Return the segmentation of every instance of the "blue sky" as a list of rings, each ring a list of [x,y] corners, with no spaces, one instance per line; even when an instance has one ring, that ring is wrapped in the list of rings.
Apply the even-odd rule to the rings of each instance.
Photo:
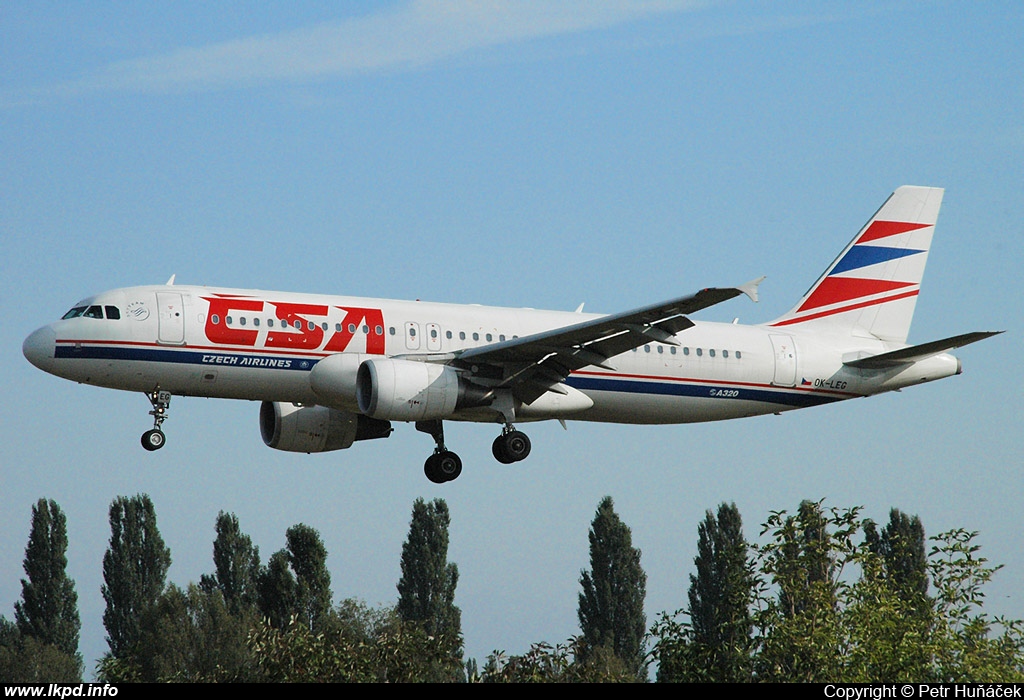
[[[533,641],[562,642],[575,632],[579,572],[588,565],[587,530],[600,498],[610,494],[642,551],[648,578],[647,618],[684,605],[699,520],[722,501],[736,501],[752,540],[769,512],[821,497],[884,521],[891,506],[919,515],[930,534],[956,526],[979,531],[983,554],[1004,566],[988,590],[991,611],[1024,618],[1024,575],[1020,332],[1021,186],[1024,181],[1024,6],[1013,2],[521,2],[331,3],[4,3],[0,11],[0,298],[12,313],[0,329],[0,356],[8,371],[0,393],[0,614],[13,616],[32,504],[40,497],[55,498],[69,516],[69,568],[79,592],[87,668],[104,650],[101,559],[109,537],[107,509],[115,496],[150,493],[173,560],[169,579],[183,585],[211,571],[214,518],[221,509],[236,513],[266,560],[298,521],[318,528],[328,548],[335,598],[358,597],[373,605],[395,602],[401,546],[415,497],[444,497],[452,512],[450,559],[457,563],[467,654],[481,660],[495,648],[519,654]],[[172,402],[166,449],[145,454],[137,438],[150,424],[144,397],[74,384],[38,372],[20,356],[23,337],[85,296],[110,288],[166,281],[287,290],[501,305],[611,312],[767,274],[757,306],[742,298],[703,312],[698,318],[762,323],[786,311],[889,194],[902,183],[947,189],[910,340],[923,342],[972,330],[1008,330],[1006,334],[962,350],[963,376],[873,399],[722,424],[656,427],[538,424],[529,428],[534,454],[513,468],[492,461],[488,426],[448,425],[447,439],[467,465],[459,481],[435,487],[421,473],[431,439],[404,425],[390,438],[319,456],[279,454],[260,443],[255,403],[179,398]]]

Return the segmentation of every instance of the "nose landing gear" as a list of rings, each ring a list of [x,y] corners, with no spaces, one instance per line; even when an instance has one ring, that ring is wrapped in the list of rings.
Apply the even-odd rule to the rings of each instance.
[[[148,413],[154,417],[154,428],[143,433],[140,444],[148,451],[154,451],[163,447],[167,440],[161,429],[162,423],[167,419],[171,393],[157,389],[147,393],[146,396],[154,408]]]

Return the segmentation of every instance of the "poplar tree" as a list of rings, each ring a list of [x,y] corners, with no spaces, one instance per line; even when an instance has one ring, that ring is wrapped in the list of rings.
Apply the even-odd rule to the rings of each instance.
[[[610,652],[641,679],[646,677],[643,642],[646,626],[643,607],[646,590],[646,575],[640,564],[641,552],[632,546],[630,530],[615,513],[611,497],[606,497],[600,502],[589,533],[591,570],[581,572],[578,614],[583,642],[581,649],[584,662],[599,656],[604,652]]]
[[[399,598],[396,610],[401,620],[421,624],[428,635],[443,638],[447,642],[450,653],[461,659],[461,611],[454,603],[458,574],[457,565],[447,561],[450,516],[447,504],[441,498],[427,503],[420,497],[414,502],[408,537],[402,548],[401,577],[397,585]]]
[[[257,585],[260,572],[259,548],[253,545],[250,537],[241,531],[238,519],[234,514],[221,511],[218,515],[215,527],[217,535],[213,545],[213,558],[216,572],[213,577],[204,576],[202,580],[203,587],[208,590],[216,589],[220,591],[230,613],[236,615],[256,607],[258,596]]]
[[[318,631],[331,611],[332,592],[330,586],[330,574],[326,564],[327,552],[317,531],[313,528],[303,524],[297,524],[286,531],[286,547],[272,555],[258,576],[258,595],[260,612],[278,629],[285,629],[293,616],[309,630]]]
[[[928,566],[923,525],[917,516],[909,516],[892,507],[889,522],[879,534],[876,524],[870,520],[864,521],[865,541],[870,551],[881,557],[886,581],[900,597],[905,602],[917,610],[919,615],[925,616],[932,603],[927,595],[929,583],[927,571]]]
[[[110,509],[111,540],[103,559],[104,584],[101,589],[106,605],[103,621],[108,633],[107,640],[112,656],[118,659],[130,655],[139,638],[141,617],[158,600],[164,589],[166,577],[171,561],[170,550],[166,547],[157,527],[155,508],[148,495],[142,494],[131,498],[119,497],[112,502]]]
[[[51,500],[40,499],[32,509],[32,525],[23,565],[27,578],[22,580],[22,601],[15,604],[15,622],[22,637],[33,637],[41,643],[53,645],[66,654],[78,658],[80,623],[74,581],[68,577],[66,570],[67,562],[66,553],[68,544],[65,517],[57,503]]]

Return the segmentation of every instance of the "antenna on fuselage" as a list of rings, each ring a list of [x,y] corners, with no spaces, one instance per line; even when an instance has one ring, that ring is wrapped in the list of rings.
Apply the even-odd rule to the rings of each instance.
[[[165,286],[173,286],[175,280],[176,274],[172,274],[168,281],[167,281]]]

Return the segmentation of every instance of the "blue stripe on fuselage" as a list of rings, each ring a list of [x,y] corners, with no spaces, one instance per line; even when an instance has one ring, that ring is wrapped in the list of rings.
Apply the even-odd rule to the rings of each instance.
[[[96,359],[187,364],[207,366],[238,367],[248,367],[308,371],[317,363],[317,358],[301,358],[282,356],[271,356],[242,353],[208,352],[189,350],[84,345],[72,346],[58,344],[55,349],[55,359]]]
[[[679,382],[662,382],[632,379],[585,377],[571,375],[565,383],[581,391],[608,391],[629,393],[754,401],[798,407],[808,407],[840,401],[844,397],[826,396],[814,393],[792,392],[768,389],[760,389],[734,385],[695,384]]]

